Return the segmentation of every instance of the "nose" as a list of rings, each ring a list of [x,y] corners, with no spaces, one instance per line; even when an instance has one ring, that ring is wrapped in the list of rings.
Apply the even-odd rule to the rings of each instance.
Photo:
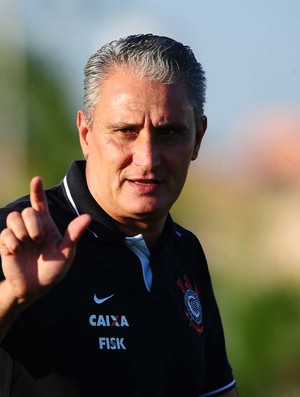
[[[155,132],[147,129],[148,130],[140,130],[138,137],[135,142],[135,144],[133,156],[133,160],[134,164],[140,167],[145,171],[152,171],[156,169],[160,165],[161,159],[161,155],[159,145],[155,138]]]

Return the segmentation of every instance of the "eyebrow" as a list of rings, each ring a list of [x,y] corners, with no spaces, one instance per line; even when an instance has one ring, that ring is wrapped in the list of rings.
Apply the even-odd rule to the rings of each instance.
[[[153,128],[158,129],[166,129],[164,128],[173,129],[171,128],[180,129],[185,129],[187,128],[186,124],[179,122],[167,122],[167,123],[159,125],[156,127]]]
[[[114,123],[108,125],[109,128],[114,130],[123,129],[130,129],[143,126],[142,125],[142,124],[137,123],[118,122]],[[171,128],[178,129],[187,129],[187,127],[184,123],[178,122],[166,122],[165,124],[161,124],[153,127],[155,130],[168,129],[173,129]]]
[[[115,130],[122,129],[124,129],[129,128],[127,129],[135,128],[140,125],[137,123],[133,123],[121,122],[117,122],[115,123],[109,124],[108,128]]]

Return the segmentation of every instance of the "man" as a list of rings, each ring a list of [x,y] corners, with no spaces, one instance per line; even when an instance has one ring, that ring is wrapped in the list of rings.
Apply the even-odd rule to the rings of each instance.
[[[62,183],[44,192],[41,179],[37,176],[31,181],[30,196],[20,199],[1,210],[2,229],[0,247],[3,275],[0,287],[0,310],[3,359],[15,366],[20,378],[10,380],[12,387],[25,378],[36,394],[94,396],[237,396],[233,375],[227,359],[221,322],[212,289],[204,254],[196,237],[172,221],[169,211],[183,189],[190,162],[196,159],[207,124],[203,111],[205,95],[205,77],[202,68],[189,48],[171,39],[148,34],[132,36],[107,44],[90,58],[85,69],[84,109],[79,111],[77,122],[82,150],[86,161],[73,162]]]

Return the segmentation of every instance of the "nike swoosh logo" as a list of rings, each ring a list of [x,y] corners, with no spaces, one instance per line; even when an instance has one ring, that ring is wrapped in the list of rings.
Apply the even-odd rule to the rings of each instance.
[[[113,294],[109,296],[102,298],[98,299],[100,298],[97,298],[96,294],[94,294],[94,300],[96,304],[101,304],[103,303],[114,296],[116,294]]]

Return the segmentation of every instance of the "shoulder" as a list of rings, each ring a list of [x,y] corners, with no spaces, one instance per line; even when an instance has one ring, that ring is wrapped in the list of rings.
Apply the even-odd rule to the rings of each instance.
[[[183,263],[185,268],[188,268],[197,274],[200,272],[202,277],[204,273],[208,274],[209,272],[206,257],[200,241],[198,237],[191,231],[176,223],[174,223],[176,233],[176,237],[174,240],[173,249],[177,257],[180,258]]]
[[[177,240],[180,245],[184,246],[186,250],[187,250],[191,249],[201,251],[204,255],[203,249],[198,237],[191,231],[176,223],[174,223],[174,225],[177,237]]]

